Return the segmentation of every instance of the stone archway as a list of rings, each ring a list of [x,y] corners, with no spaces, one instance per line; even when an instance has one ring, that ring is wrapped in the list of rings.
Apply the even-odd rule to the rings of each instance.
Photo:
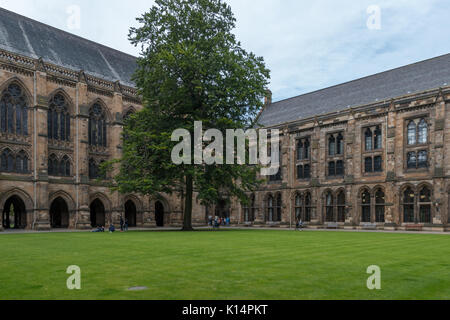
[[[50,218],[51,228],[68,228],[70,223],[69,220],[69,211],[68,206],[66,202],[63,198],[59,197],[58,196],[52,203],[50,207]]]
[[[164,223],[165,223],[164,219],[165,211],[163,203],[160,201],[156,201],[155,206],[155,219],[157,227],[164,227]]]
[[[136,227],[137,225],[137,209],[135,204],[132,200],[128,200],[125,204],[125,219],[127,219],[129,228],[130,227]]]
[[[2,219],[2,224],[4,229],[25,229],[27,226],[27,218],[26,207],[24,202],[18,195],[14,195],[9,198],[6,201],[3,208]]]
[[[91,203],[90,208],[90,216],[91,226],[94,228],[100,226],[105,226],[106,222],[106,218],[105,207],[102,201],[98,199],[96,199]]]

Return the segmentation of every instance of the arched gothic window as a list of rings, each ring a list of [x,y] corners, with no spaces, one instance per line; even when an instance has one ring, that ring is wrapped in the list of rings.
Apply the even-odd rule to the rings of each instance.
[[[422,223],[430,223],[432,222],[431,211],[431,207],[432,203],[431,198],[431,192],[429,188],[427,187],[423,187],[420,192],[419,197],[419,222]]]
[[[28,157],[24,151],[21,151],[16,157],[16,172],[19,173],[28,173]]]
[[[371,196],[368,190],[364,190],[361,196],[361,221],[364,223],[370,223],[371,221]]]
[[[70,177],[70,161],[68,157],[66,156],[64,156],[61,161],[60,164],[60,176]]]
[[[21,151],[15,155],[10,149],[4,149],[0,157],[0,172],[14,173],[25,174],[29,172],[28,165],[29,159],[25,151]]]
[[[295,215],[297,220],[303,220],[303,214],[304,204],[304,200],[303,195],[299,194],[297,194],[295,198]]]
[[[404,222],[407,223],[414,223],[415,215],[415,194],[413,190],[409,187],[404,191],[403,198]]]
[[[107,147],[107,131],[106,116],[100,104],[96,103],[90,108],[89,121],[89,145],[94,146],[98,146]]]
[[[310,222],[311,220],[311,212],[312,208],[311,193],[307,192],[303,194],[297,193],[295,199],[295,212],[296,218],[297,220],[301,220],[304,222]]]
[[[279,194],[277,195],[276,204],[276,216],[274,221],[280,222],[282,219],[282,198],[281,194]]]
[[[271,222],[272,220],[273,222],[274,214],[274,200],[272,195],[271,194],[268,198],[267,203],[267,220]]]
[[[0,101],[0,128],[1,132],[23,136],[28,136],[28,109],[26,97],[21,87],[14,83],[8,86],[3,92]]]
[[[70,139],[70,115],[68,111],[68,106],[65,99],[63,95],[57,93],[50,101],[47,121],[48,131],[48,137],[50,140],[69,141]]]
[[[384,223],[385,221],[385,196],[384,191],[380,189],[376,191],[375,196],[375,210],[376,222],[379,223]]]
[[[255,196],[253,193],[249,199],[250,201],[249,205],[245,205],[243,206],[244,214],[244,222],[253,222],[255,219]]]
[[[337,221],[340,222],[345,222],[345,208],[346,204],[345,195],[344,191],[340,191],[337,197],[337,211],[338,217]]]
[[[89,175],[90,179],[94,179],[98,178],[98,167],[96,161],[94,159],[90,159],[89,164]]]
[[[332,193],[330,192],[329,191],[326,195],[325,199],[326,203],[325,212],[326,210],[326,222],[337,222],[335,221],[334,206],[334,198]]]

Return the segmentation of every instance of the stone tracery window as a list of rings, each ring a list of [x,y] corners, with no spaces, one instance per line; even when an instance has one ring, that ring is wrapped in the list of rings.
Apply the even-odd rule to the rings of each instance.
[[[304,222],[310,222],[311,220],[311,215],[312,205],[311,196],[310,192],[306,192],[304,193],[297,193],[295,199],[295,215],[297,220],[301,220]]]
[[[90,109],[89,118],[89,129],[88,127],[89,135],[89,146],[96,146],[107,147],[107,127],[106,116],[104,111],[102,107],[99,103],[95,103]]]
[[[405,152],[406,165],[406,169],[412,170],[417,169],[429,169],[429,146],[427,147],[429,143],[429,126],[425,117],[412,120],[410,120],[407,125],[407,138]]]
[[[18,84],[12,83],[2,93],[0,101],[0,128],[1,132],[21,136],[28,136],[28,111],[27,100],[23,90]]]
[[[21,151],[16,154],[6,147],[1,154],[0,159],[0,172],[13,173],[25,174],[29,173],[29,160],[28,156],[25,151]]]
[[[369,191],[368,190],[364,190],[361,197],[361,221],[364,223],[370,223],[371,221],[371,196]]]
[[[376,222],[379,223],[384,223],[385,221],[385,195],[383,191],[384,190],[378,189],[375,193],[375,214]]]
[[[51,176],[70,177],[71,175],[71,163],[69,157],[66,155],[63,156],[61,160],[59,160],[57,156],[55,154],[51,154],[48,159],[48,174]]]
[[[71,126],[70,121],[70,115],[68,110],[68,106],[66,100],[63,95],[58,93],[50,100],[48,114],[47,122],[48,130],[48,138],[51,140],[66,141],[70,141],[70,130]]]

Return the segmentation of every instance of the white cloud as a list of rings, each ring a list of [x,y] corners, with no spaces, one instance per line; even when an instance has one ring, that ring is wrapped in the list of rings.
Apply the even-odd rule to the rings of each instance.
[[[339,1],[327,0],[308,1],[290,0],[228,0],[238,20],[236,34],[246,48],[264,57],[268,66],[272,70],[271,88],[274,94],[274,99],[278,100],[418,61],[450,52],[450,44],[446,39],[445,31],[450,30],[450,3],[445,0],[399,0],[395,1],[379,0],[343,0]],[[146,0],[136,0],[127,2],[102,0],[58,0],[0,0],[0,6],[67,31],[131,54],[138,55],[138,49],[133,47],[127,40],[129,26],[136,26],[135,18],[147,10],[154,2]],[[366,24],[368,17],[366,10],[371,5],[381,6],[381,30],[368,30]],[[72,5],[78,5],[81,9],[81,28],[77,30],[68,30],[66,8]]]

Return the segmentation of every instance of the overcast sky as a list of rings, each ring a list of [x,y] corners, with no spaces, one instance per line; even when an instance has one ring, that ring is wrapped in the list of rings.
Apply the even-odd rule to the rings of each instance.
[[[449,32],[450,28],[450,1],[446,0],[357,0],[314,0],[228,0],[237,18],[237,28],[235,32],[245,48],[264,58],[271,72],[271,89],[276,101],[355,79],[450,52]],[[150,8],[154,1],[144,0],[115,1],[110,0],[0,0],[0,6],[7,9],[111,47],[137,56],[140,52],[127,41],[128,27],[137,25],[135,18]],[[73,5],[80,9],[79,29],[74,16]],[[380,10],[379,20],[376,8],[367,9],[375,4]]]

